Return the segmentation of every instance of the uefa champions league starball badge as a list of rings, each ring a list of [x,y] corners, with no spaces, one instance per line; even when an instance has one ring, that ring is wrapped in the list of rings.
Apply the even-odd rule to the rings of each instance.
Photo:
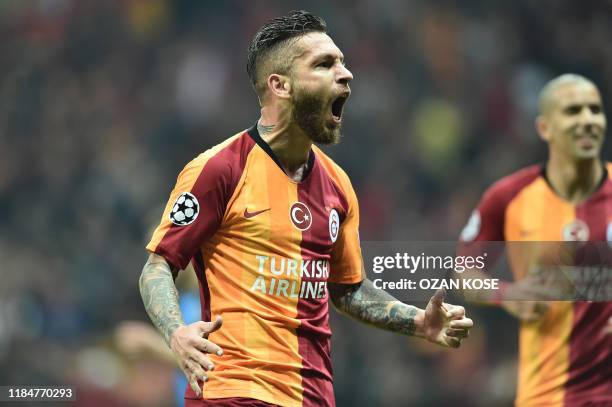
[[[199,205],[198,201],[194,195],[188,192],[183,192],[178,197],[170,213],[169,217],[172,223],[178,226],[185,226],[194,222],[199,214]]]

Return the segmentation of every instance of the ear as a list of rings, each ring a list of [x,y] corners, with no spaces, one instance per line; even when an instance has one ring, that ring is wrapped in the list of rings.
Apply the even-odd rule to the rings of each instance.
[[[550,140],[550,132],[549,125],[547,119],[542,115],[538,115],[535,121],[535,127],[538,134],[540,138],[544,141],[548,143]]]
[[[289,77],[284,75],[274,74],[270,74],[267,80],[267,85],[270,92],[280,98],[285,99],[290,98],[291,92],[291,85],[289,81]]]

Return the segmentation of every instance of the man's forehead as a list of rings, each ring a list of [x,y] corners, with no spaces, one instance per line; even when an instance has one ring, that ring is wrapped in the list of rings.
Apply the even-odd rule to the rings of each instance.
[[[327,34],[319,32],[311,32],[313,33],[308,33],[300,37],[296,43],[296,47],[298,48],[296,58],[314,58],[319,55],[331,54],[340,58],[344,57],[341,51]]]
[[[601,103],[601,98],[598,89],[592,84],[588,82],[576,82],[572,83],[568,83],[560,86],[556,89],[555,88],[550,96],[553,101],[557,101],[557,105],[561,106],[565,106],[573,104],[586,103]]]

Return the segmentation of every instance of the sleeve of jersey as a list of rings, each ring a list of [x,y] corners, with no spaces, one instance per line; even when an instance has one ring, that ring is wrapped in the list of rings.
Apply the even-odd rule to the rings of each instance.
[[[505,206],[502,198],[496,189],[492,188],[487,191],[483,196],[477,207],[472,213],[471,217],[461,235],[461,240],[466,241],[474,240],[477,241],[500,241],[504,240],[504,222]]]
[[[160,223],[146,249],[162,256],[172,265],[181,269],[185,268],[204,242],[216,232],[220,225],[231,193],[230,189],[231,169],[227,163],[205,153],[188,164],[179,175],[175,186],[171,193]]]
[[[358,283],[364,279],[363,270],[363,262],[359,236],[359,208],[357,199],[354,191],[349,183],[348,188],[347,199],[348,207],[347,214],[341,225],[338,238],[334,245],[331,258],[331,271],[329,279],[330,283],[349,284]]]
[[[488,244],[485,242],[500,241],[504,241],[504,220],[506,207],[503,197],[498,189],[493,187],[484,194],[476,209],[472,213],[460,236],[457,251],[459,255],[478,255],[484,252],[489,252],[489,261],[493,261],[501,255],[501,246],[492,244]]]

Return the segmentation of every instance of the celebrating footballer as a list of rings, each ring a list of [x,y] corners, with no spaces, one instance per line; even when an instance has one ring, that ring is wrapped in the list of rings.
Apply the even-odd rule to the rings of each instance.
[[[473,324],[462,307],[444,303],[444,290],[435,293],[424,310],[401,302],[373,286],[364,273],[359,238],[359,210],[356,196],[346,173],[316,146],[339,143],[344,104],[351,94],[349,85],[354,75],[345,67],[343,54],[327,34],[324,20],[307,12],[299,11],[271,20],[257,32],[248,50],[247,70],[261,105],[261,116],[255,125],[198,155],[181,171],[159,224],[147,246],[150,256],[141,273],[140,290],[147,312],[173,352],[190,383],[186,396],[186,406],[334,406],[330,349],[329,299],[340,312],[373,326],[406,335],[420,337],[445,347],[459,347]],[[174,277],[191,262],[200,283],[202,321],[187,325],[182,321]]]

